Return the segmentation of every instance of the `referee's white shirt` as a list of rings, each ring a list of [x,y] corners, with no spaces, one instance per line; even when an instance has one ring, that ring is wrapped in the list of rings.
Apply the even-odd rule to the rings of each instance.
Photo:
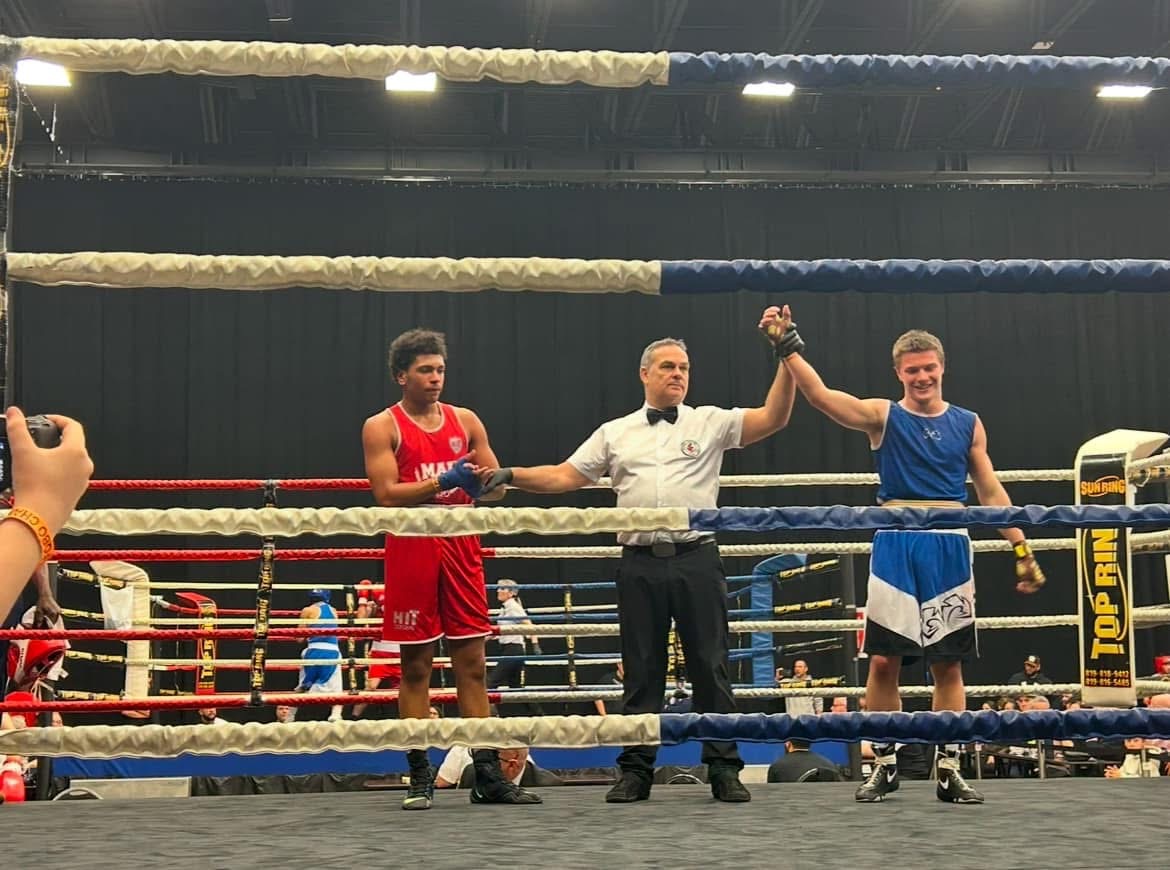
[[[516,625],[521,624],[529,617],[517,598],[510,598],[501,605],[500,612],[497,620],[499,625]],[[522,647],[524,643],[523,635],[501,634],[497,639],[499,646],[509,646],[518,645]]]
[[[692,407],[680,404],[676,423],[672,425],[663,420],[652,426],[647,419],[647,407],[645,403],[639,410],[601,425],[566,461],[593,483],[606,474],[611,477],[618,507],[681,507],[700,509],[717,507],[720,474],[724,452],[741,446],[744,408],[727,409],[710,406]],[[624,545],[647,546],[657,541],[688,541],[702,537],[696,532],[639,532],[618,534],[618,541]]]

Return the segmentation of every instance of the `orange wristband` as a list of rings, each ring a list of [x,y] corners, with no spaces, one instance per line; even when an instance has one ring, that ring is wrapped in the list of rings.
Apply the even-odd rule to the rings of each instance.
[[[26,526],[36,538],[41,550],[41,564],[50,560],[55,551],[55,547],[53,537],[46,523],[36,512],[26,508],[18,507],[13,507],[4,519],[9,520],[15,520]]]

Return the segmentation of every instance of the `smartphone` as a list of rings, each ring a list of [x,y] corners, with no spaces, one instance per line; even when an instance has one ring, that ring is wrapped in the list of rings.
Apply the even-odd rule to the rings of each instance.
[[[42,448],[52,448],[61,444],[61,433],[57,425],[43,415],[26,417],[28,429],[35,443]],[[9,492],[12,487],[11,451],[6,428],[6,418],[0,414],[0,493]]]

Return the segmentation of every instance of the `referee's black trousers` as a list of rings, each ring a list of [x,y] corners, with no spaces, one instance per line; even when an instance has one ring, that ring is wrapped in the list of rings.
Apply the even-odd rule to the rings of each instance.
[[[673,617],[686,661],[686,673],[693,686],[693,712],[726,713],[737,711],[728,670],[727,585],[717,546],[711,541],[698,546],[682,544],[675,556],[655,557],[648,548],[624,547],[617,575],[617,594],[624,672],[623,714],[659,713],[663,710],[668,660],[668,635]],[[642,745],[626,747],[617,760],[621,770],[652,776],[658,748]],[[702,761],[707,765],[743,768],[735,742],[703,742]]]

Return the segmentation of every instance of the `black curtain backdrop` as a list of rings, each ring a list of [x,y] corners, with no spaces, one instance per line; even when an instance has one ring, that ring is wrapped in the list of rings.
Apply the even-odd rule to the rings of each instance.
[[[385,352],[392,337],[419,324],[446,332],[451,347],[445,400],[477,409],[503,464],[559,463],[602,421],[627,412],[642,400],[636,365],[643,346],[666,334],[687,340],[694,368],[689,403],[750,406],[762,402],[773,368],[754,327],[764,305],[791,303],[813,360],[829,384],[865,396],[899,396],[888,353],[895,336],[914,326],[938,333],[948,348],[946,398],[979,411],[989,431],[991,456],[999,468],[1070,468],[1080,443],[1111,428],[1170,429],[1170,344],[1163,338],[1170,302],[1158,294],[932,295],[793,294],[783,299],[747,293],[685,298],[539,293],[351,293],[296,289],[264,293],[24,287],[15,293],[15,396],[27,409],[65,412],[85,421],[99,478],[363,476],[360,423],[398,397],[386,374]],[[1169,196],[1162,191],[1006,189],[750,189],[425,187],[257,182],[106,182],[26,178],[15,186],[14,248],[24,251],[119,250],[157,252],[414,256],[537,256],[632,259],[857,257],[1036,258],[1163,257],[1170,251]],[[791,427],[760,445],[728,454],[724,473],[871,471],[865,437],[836,427],[798,399]],[[1039,597],[1017,597],[1009,557],[996,555],[977,560],[982,615],[1073,612],[1076,606],[1075,569],[1070,553],[1042,555],[1051,583]],[[983,634],[981,661],[970,669],[970,682],[1004,681],[1029,651],[1043,654],[1046,672],[1058,681],[1076,681],[1077,655],[1072,629]],[[489,561],[489,577],[535,582],[611,578],[608,561]],[[868,503],[867,487],[725,490],[721,503],[742,505]],[[84,506],[257,506],[258,494],[89,495]],[[381,566],[280,563],[282,580],[378,578]],[[254,579],[252,565],[162,565],[151,570],[157,579]],[[1137,604],[1167,600],[1163,559],[1139,558]],[[1022,484],[1008,488],[1017,503],[1071,503],[1070,484]],[[1138,671],[1150,673],[1152,653],[1170,651],[1170,631],[1138,634]],[[254,545],[255,540],[78,540],[77,545]],[[369,494],[282,495],[284,505],[369,504]],[[612,504],[609,494],[585,492],[554,499],[518,496],[513,504]],[[843,673],[839,653],[811,660],[818,674]],[[247,593],[215,593],[224,607],[249,603]],[[365,544],[369,541],[302,539],[295,546]],[[559,603],[559,593],[531,594],[528,606]],[[105,679],[77,662],[78,682]],[[748,574],[753,560],[731,560],[729,571]],[[537,671],[535,681],[562,681],[565,675]],[[775,540],[833,539],[801,533]],[[556,537],[538,543],[601,543]],[[287,594],[275,606],[300,606]],[[534,542],[496,537],[499,545]],[[580,595],[581,604],[612,598]],[[613,649],[601,639],[585,649]],[[275,688],[294,678],[273,675]]]

